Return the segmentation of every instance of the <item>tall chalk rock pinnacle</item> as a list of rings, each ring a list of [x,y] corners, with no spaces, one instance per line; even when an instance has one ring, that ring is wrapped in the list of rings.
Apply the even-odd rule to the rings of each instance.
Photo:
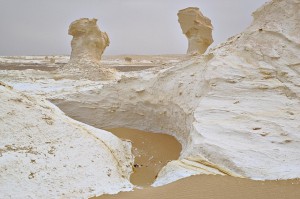
[[[97,24],[97,19],[82,18],[71,23],[69,27],[68,34],[73,36],[71,43],[72,50],[70,60],[68,64],[62,69],[68,71],[68,73],[73,72],[71,78],[82,79],[99,80],[103,80],[114,79],[115,70],[101,66],[100,60],[103,53],[107,46],[109,46],[110,42],[109,38],[106,32],[101,32]]]
[[[178,20],[180,24],[181,28],[183,32],[186,36],[188,40],[188,48],[187,53],[190,54],[204,54],[207,49],[213,42],[212,33],[213,27],[211,23],[211,20],[203,15],[199,9],[200,8],[193,7],[189,7],[178,12]]]
[[[72,22],[69,28],[68,34],[73,36],[71,44],[72,47],[71,60],[86,60],[90,61],[99,62],[104,51],[110,42],[107,33],[101,32],[97,25],[97,19],[82,18],[73,22]]]

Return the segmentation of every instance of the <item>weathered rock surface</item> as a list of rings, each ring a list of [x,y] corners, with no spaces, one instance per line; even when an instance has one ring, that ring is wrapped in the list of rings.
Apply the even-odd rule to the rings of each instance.
[[[188,48],[187,53],[190,54],[204,54],[207,49],[213,42],[212,33],[213,27],[211,23],[211,20],[203,15],[199,9],[200,8],[193,7],[189,7],[178,12],[178,20],[180,24],[182,30],[188,40]]]
[[[92,61],[97,63],[100,62],[103,53],[107,46],[109,46],[110,41],[108,36],[106,32],[101,32],[97,25],[97,19],[82,18],[71,23],[68,33],[73,36],[71,43],[72,51],[70,61],[80,61],[84,62],[85,61],[89,62]]]
[[[58,108],[47,101],[39,97],[29,96],[15,91],[10,87],[0,82],[0,154],[0,198],[85,198],[106,193],[116,193],[122,190],[131,190],[132,186],[128,179],[132,169],[133,159],[131,155],[131,144],[120,140],[110,133],[103,131],[73,120],[64,115]]]
[[[102,67],[100,62],[102,54],[110,42],[109,38],[106,32],[101,32],[97,25],[97,19],[82,18],[71,23],[68,33],[73,36],[71,43],[72,51],[69,63],[64,67],[64,70],[74,71],[74,74],[80,73],[79,77],[94,80],[100,80],[113,79],[114,77],[115,70]]]
[[[273,0],[254,13],[254,21],[244,32],[233,37],[206,54],[155,72],[120,73],[118,81],[107,83],[91,81],[80,81],[70,82],[49,80],[49,83],[41,78],[37,80],[33,78],[31,87],[22,86],[22,80],[29,80],[25,73],[20,78],[19,82],[12,77],[11,83],[22,91],[37,93],[49,98],[69,115],[81,121],[100,128],[126,127],[155,132],[166,132],[175,136],[181,142],[183,149],[179,159],[171,162],[160,172],[154,186],[162,185],[184,177],[196,174],[217,174],[237,176],[263,180],[268,179],[287,179],[300,177],[300,68],[300,0]],[[12,103],[6,106],[16,106]],[[56,174],[63,175],[63,171]],[[11,142],[6,140],[6,145]]]
[[[230,39],[223,44],[212,50],[208,54],[176,65],[151,76],[140,75],[139,77],[123,78],[116,84],[106,85],[97,92],[97,90],[67,95],[54,101],[70,115],[75,118],[98,127],[127,127],[156,132],[168,132],[177,137],[183,147],[180,159],[170,163],[159,174],[155,186],[164,184],[185,176],[200,173],[219,173],[255,179],[281,179],[296,178],[300,176],[300,80],[299,76],[300,56],[300,25],[299,0],[273,0],[254,13],[254,22],[246,31]],[[76,115],[77,112],[92,113],[93,117],[86,114]]]

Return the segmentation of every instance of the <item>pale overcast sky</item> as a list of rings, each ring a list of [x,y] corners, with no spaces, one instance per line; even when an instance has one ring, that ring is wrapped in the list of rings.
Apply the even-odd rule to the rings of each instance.
[[[178,10],[190,7],[199,7],[203,14],[211,19],[214,27],[214,45],[218,44],[224,41],[229,37],[234,35],[244,30],[252,21],[251,13],[266,2],[268,0],[0,0],[0,55],[47,55],[70,54],[71,49],[70,44],[72,37],[68,35],[68,27],[71,22],[77,19],[85,17],[90,18],[97,18],[100,29],[108,33],[112,44],[106,49],[105,54],[109,55],[124,54],[182,54],[186,52],[187,46],[187,40],[182,33],[178,22],[177,15]]]

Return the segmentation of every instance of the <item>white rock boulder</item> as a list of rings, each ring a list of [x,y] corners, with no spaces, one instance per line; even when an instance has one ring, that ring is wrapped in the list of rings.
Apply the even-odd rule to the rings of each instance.
[[[127,142],[122,141],[110,133],[102,130],[100,130],[76,121],[64,115],[58,108],[47,101],[39,97],[26,95],[15,91],[10,87],[0,82],[0,154],[0,198],[86,198],[107,193],[114,193],[131,190],[133,186],[128,180],[132,171],[133,158],[131,155],[131,144]]]

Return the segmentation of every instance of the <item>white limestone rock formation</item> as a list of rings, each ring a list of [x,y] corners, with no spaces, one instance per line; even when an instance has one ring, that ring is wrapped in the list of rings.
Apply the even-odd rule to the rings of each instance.
[[[300,56],[300,0],[272,0],[253,14],[254,20],[250,27],[204,55],[193,58],[156,72],[144,72],[122,73],[122,78],[110,84],[90,81],[72,81],[67,80],[57,81],[50,79],[48,85],[46,80],[35,80],[34,73],[28,79],[33,79],[30,87],[22,82],[25,78],[16,82],[16,76],[10,73],[14,85],[25,92],[34,92],[48,97],[69,115],[76,119],[101,128],[128,127],[147,131],[168,133],[175,136],[182,143],[183,149],[179,159],[171,162],[160,172],[154,186],[162,185],[195,174],[217,174],[237,176],[261,180],[300,178],[300,150]],[[15,128],[27,133],[27,128],[22,128],[24,121],[26,112],[39,114],[31,118],[59,118],[50,126],[44,120],[33,123],[29,121],[28,135],[32,131],[36,135],[43,134],[33,144],[41,147],[50,134],[50,127],[63,128],[66,135],[61,142],[64,154],[68,156],[75,152],[67,147],[78,145],[69,143],[69,137],[73,140],[73,131],[81,142],[91,137],[83,137],[72,126],[64,127],[71,122],[49,103],[50,109],[45,110],[37,102],[33,109],[26,108],[27,104],[22,106],[14,117],[6,114],[19,105],[12,100],[8,101],[9,96],[17,98],[11,91],[4,99],[1,92],[0,119],[0,127],[12,128],[1,132],[1,149],[10,149],[0,160],[1,169],[10,168],[9,174],[26,170],[20,165],[15,169],[11,166],[20,164],[14,158],[15,152],[10,145],[14,142],[22,142],[24,136],[20,139],[9,132],[14,132]],[[0,193],[11,194],[21,193],[30,181],[18,180],[17,176],[10,176],[5,173],[5,182],[18,181],[17,185],[0,183]],[[103,173],[96,177],[83,178],[82,170],[71,170],[85,180],[96,179],[105,188],[114,187]],[[101,147],[86,148],[84,144],[76,149],[76,157],[89,158],[89,153],[95,154]],[[76,177],[70,184],[83,195],[90,191]],[[97,165],[102,172],[103,164],[111,160],[111,153],[104,153]],[[58,172],[48,172],[65,182],[65,170],[56,167]],[[26,190],[28,194],[39,194],[35,185],[30,184],[34,189]],[[42,150],[46,157],[51,157],[51,146]],[[33,141],[28,137],[20,146],[27,146]],[[30,172],[20,173],[22,179],[28,178]],[[58,130],[51,130],[58,137],[64,135]],[[31,159],[21,158],[28,165]],[[68,161],[76,168],[75,164],[70,157]],[[114,163],[109,162],[112,168],[118,169]],[[46,188],[42,187],[43,193],[47,194]],[[52,114],[48,113],[51,109],[56,111]],[[119,176],[116,171],[112,176]],[[122,189],[118,186],[114,191]],[[13,121],[22,121],[23,123],[17,123]],[[122,178],[115,178],[118,182]],[[37,123],[39,128],[34,128]],[[61,157],[56,154],[55,158]],[[124,184],[129,185],[128,181]]]
[[[213,27],[209,18],[205,17],[197,7],[189,7],[178,12],[178,20],[180,24],[182,30],[188,40],[188,48],[187,53],[190,54],[204,54],[207,49],[213,42],[212,33]]]
[[[97,19],[82,18],[73,22],[72,22],[69,28],[68,34],[73,36],[71,43],[72,51],[70,59],[71,62],[75,61],[88,62],[92,61],[99,64],[102,55],[107,46],[109,46],[110,41],[108,36],[106,32],[101,32],[97,25]]]
[[[132,186],[128,179],[132,170],[133,158],[131,155],[131,144],[127,142],[122,141],[113,135],[105,131],[97,129],[74,120],[66,116],[55,106],[49,102],[39,97],[29,96],[15,91],[10,87],[0,82],[0,165],[0,198],[86,198],[107,193],[114,193],[131,190]]]
[[[114,77],[115,70],[102,67],[100,61],[103,53],[105,49],[109,46],[110,42],[109,38],[106,32],[101,32],[97,25],[97,19],[82,18],[71,23],[68,33],[73,36],[71,43],[72,51],[69,63],[64,68],[64,70],[68,70],[81,73],[79,77],[94,80],[102,80],[113,79]]]
[[[241,33],[212,50],[207,55],[197,57],[151,75],[137,72],[136,76],[120,79],[117,84],[106,85],[102,88],[62,96],[54,101],[59,106],[63,108],[70,116],[98,127],[129,127],[148,131],[168,133],[175,136],[181,142],[183,149],[179,160],[169,163],[159,174],[154,186],[165,184],[180,178],[199,173],[223,174],[263,180],[296,178],[300,177],[300,72],[300,0],[273,0],[254,13],[254,20],[251,26]],[[79,112],[88,114],[75,115]]]

